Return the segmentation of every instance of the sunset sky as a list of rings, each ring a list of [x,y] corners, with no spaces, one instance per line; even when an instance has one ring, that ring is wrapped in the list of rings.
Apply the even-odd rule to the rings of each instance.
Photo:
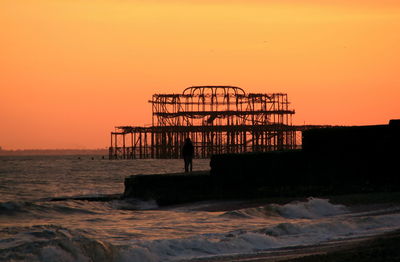
[[[151,123],[151,107],[148,101],[153,93],[180,93],[184,88],[194,85],[233,85],[241,87],[248,92],[287,92],[295,112],[294,124],[334,124],[344,125],[383,124],[392,118],[400,118],[400,1],[338,0],[315,1],[309,0],[263,0],[210,1],[81,0],[0,0],[0,145],[3,149],[104,148],[109,145],[109,134],[116,125],[147,125]]]

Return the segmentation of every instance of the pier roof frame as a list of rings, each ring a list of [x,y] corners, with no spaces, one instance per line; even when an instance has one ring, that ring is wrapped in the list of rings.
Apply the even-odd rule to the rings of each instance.
[[[152,106],[152,125],[147,127],[141,126],[118,126],[111,134],[110,158],[136,158],[176,158],[180,156],[180,149],[184,142],[185,138],[190,137],[195,145],[195,156],[205,158],[217,153],[235,153],[257,151],[267,151],[289,149],[295,149],[298,144],[298,138],[299,132],[312,127],[308,126],[292,126],[292,117],[296,112],[291,107],[286,93],[246,93],[243,88],[227,85],[208,85],[204,86],[191,86],[184,89],[182,93],[154,94],[149,102]]]

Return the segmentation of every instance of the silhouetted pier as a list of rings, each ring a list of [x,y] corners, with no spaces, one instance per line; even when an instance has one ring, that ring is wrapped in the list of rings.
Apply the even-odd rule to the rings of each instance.
[[[162,158],[179,158],[181,148],[186,137],[190,137],[195,147],[195,158],[209,158],[215,154],[255,152],[264,152],[280,150],[296,149],[301,146],[301,132],[308,129],[322,126],[292,126],[292,115],[296,113],[290,106],[287,94],[281,93],[246,93],[242,88],[231,86],[194,86],[185,89],[182,94],[154,94],[149,102],[152,106],[152,126],[148,127],[134,126],[118,126],[115,131],[111,133],[109,152],[109,159]]]

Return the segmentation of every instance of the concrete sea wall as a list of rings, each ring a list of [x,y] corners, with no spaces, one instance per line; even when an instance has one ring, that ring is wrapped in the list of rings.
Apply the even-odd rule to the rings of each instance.
[[[262,153],[224,154],[212,156],[210,163],[211,168],[210,172],[199,172],[188,174],[147,175],[137,175],[126,178],[124,197],[132,197],[146,199],[155,199],[160,204],[170,204],[211,199],[237,199],[284,196],[291,197],[303,197],[335,194],[400,190],[400,120],[392,120],[389,125],[338,127],[319,129],[314,129],[303,132],[303,149]]]

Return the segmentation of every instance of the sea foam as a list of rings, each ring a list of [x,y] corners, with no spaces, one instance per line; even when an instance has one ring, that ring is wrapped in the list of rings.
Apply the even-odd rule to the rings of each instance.
[[[3,228],[0,233],[3,237],[0,243],[0,261],[114,261],[119,262],[134,261],[147,262],[188,260],[194,258],[206,258],[240,254],[250,254],[278,248],[313,245],[326,241],[374,235],[400,228],[400,214],[398,210],[394,212],[375,213],[371,215],[365,214],[351,213],[345,206],[331,204],[327,199],[311,198],[304,202],[295,202],[284,205],[268,205],[260,208],[240,209],[237,214],[245,214],[247,219],[268,220],[271,216],[275,217],[270,224],[250,230],[238,230],[221,233],[200,234],[189,237],[170,236],[175,238],[157,239],[143,239],[132,236],[130,239],[118,244],[99,239],[95,231],[71,229],[55,225],[47,225]],[[243,216],[229,217],[241,221]],[[216,217],[227,222],[227,217]]]
[[[264,206],[250,208],[246,208],[233,211],[229,211],[221,215],[233,218],[252,218],[256,217],[265,218],[277,216],[280,216],[284,218],[288,218],[299,219],[303,218],[308,219],[313,219],[344,214],[348,212],[347,208],[342,205],[335,205],[330,203],[328,199],[313,198],[309,198],[304,202],[298,201],[282,205],[273,204]]]
[[[345,206],[341,205],[335,205],[330,203],[328,199],[313,198],[309,198],[307,202],[297,202],[291,203],[284,205],[273,205],[281,216],[288,218],[305,218],[312,219],[343,214],[348,212]]]

